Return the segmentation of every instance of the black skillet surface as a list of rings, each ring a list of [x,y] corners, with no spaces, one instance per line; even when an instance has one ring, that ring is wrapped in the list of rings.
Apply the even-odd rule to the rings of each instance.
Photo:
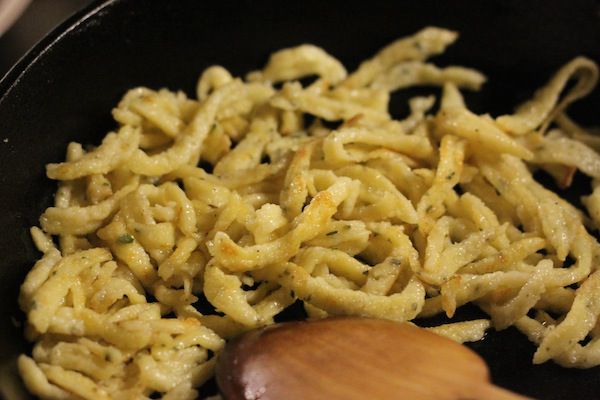
[[[0,83],[0,226],[3,231],[0,235],[0,363],[7,364],[28,347],[17,324],[23,318],[16,304],[19,284],[38,256],[28,236],[28,229],[50,203],[55,186],[44,177],[44,164],[62,160],[67,142],[96,143],[114,124],[110,118],[110,109],[127,89],[134,86],[181,88],[192,94],[199,71],[218,62],[238,75],[263,65],[269,53],[280,48],[305,42],[318,44],[340,59],[352,70],[361,60],[396,38],[416,31],[425,25],[432,24],[459,30],[462,38],[447,53],[436,61],[441,64],[457,63],[478,68],[491,78],[482,93],[467,96],[468,103],[475,111],[496,114],[510,111],[513,105],[527,98],[556,68],[576,55],[583,54],[600,62],[600,3],[592,0],[551,1],[371,1],[359,3],[340,1],[270,1],[204,2],[192,0],[114,0],[95,4],[72,18],[36,46]],[[533,346],[512,328],[499,333],[490,332],[484,340],[471,346],[487,360],[495,383],[521,393],[543,399],[600,398],[600,368],[585,370],[567,370],[550,363],[538,366],[530,365]],[[600,96],[596,94],[575,107],[575,114],[586,122],[599,124]],[[399,116],[406,112],[405,100],[413,91],[394,97],[393,112]],[[580,186],[565,194],[574,199],[588,189]],[[418,93],[439,92],[433,88]]]

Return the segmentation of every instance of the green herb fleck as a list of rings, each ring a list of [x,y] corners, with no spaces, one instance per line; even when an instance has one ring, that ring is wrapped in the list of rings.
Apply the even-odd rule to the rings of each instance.
[[[293,298],[297,297],[296,296],[294,290],[290,290],[290,296]]]
[[[396,266],[402,265],[401,264],[401,260],[397,258],[393,258],[390,260],[390,264]]]
[[[120,244],[129,244],[133,242],[134,241],[134,237],[132,235],[128,234],[123,234],[117,238],[117,242]]]
[[[455,176],[455,172],[454,171],[452,172],[445,177],[447,178],[445,179],[450,180]]]
[[[332,236],[338,233],[338,231],[336,230],[334,231],[329,232],[325,235],[328,236]]]
[[[368,276],[369,272],[369,270],[366,270],[362,272],[363,275]]]
[[[32,300],[30,305],[30,309],[33,310],[37,309],[37,302],[34,300]]]

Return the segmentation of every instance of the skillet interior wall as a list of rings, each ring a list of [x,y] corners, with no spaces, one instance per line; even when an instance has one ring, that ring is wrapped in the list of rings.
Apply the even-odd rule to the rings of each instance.
[[[28,229],[51,202],[55,186],[45,177],[44,164],[64,159],[64,151],[68,142],[96,143],[113,125],[109,111],[127,89],[134,86],[182,88],[192,95],[198,72],[217,62],[237,75],[264,65],[268,53],[281,48],[302,43],[316,43],[341,60],[350,69],[392,40],[431,24],[458,30],[462,37],[440,60],[440,64],[457,63],[480,69],[491,79],[481,93],[467,96],[468,104],[476,111],[496,114],[510,111],[513,105],[525,99],[559,66],[580,53],[600,62],[600,7],[595,0],[547,1],[392,1],[386,2],[308,1],[298,2],[256,1],[217,2],[145,0],[117,0],[93,5],[88,10],[97,9],[56,40],[60,32],[52,33],[15,67],[0,84],[0,180],[3,193],[0,197],[0,226],[4,231],[0,236],[0,291],[0,359],[5,364],[29,347],[22,338],[22,327],[14,327],[22,318],[16,303],[20,283],[38,256],[28,236]],[[546,398],[565,398],[569,392],[582,396],[600,391],[599,370],[567,371],[551,364],[532,367],[530,361],[533,348],[521,337],[509,330],[500,334],[490,333],[484,342],[473,345],[487,360],[496,383],[526,394]],[[586,122],[600,124],[593,112],[600,109],[600,94],[596,94],[575,107],[575,116]],[[406,94],[395,97],[393,114],[404,114]]]

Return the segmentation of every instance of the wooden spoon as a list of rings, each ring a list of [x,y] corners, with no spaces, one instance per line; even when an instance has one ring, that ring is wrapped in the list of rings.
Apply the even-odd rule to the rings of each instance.
[[[484,361],[468,348],[445,338],[409,324],[363,318],[330,318],[322,320],[284,323],[249,332],[228,343],[219,357],[216,371],[217,383],[226,400],[313,399],[415,399],[460,399],[464,400],[487,399],[512,400],[526,398],[490,384],[488,369]]]

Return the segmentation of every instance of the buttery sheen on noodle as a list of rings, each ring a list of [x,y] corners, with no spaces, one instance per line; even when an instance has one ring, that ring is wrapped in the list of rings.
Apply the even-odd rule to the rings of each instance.
[[[516,327],[537,345],[533,363],[551,360],[563,366],[585,368],[600,365],[600,299],[599,244],[589,231],[600,225],[600,139],[571,120],[565,112],[569,104],[594,89],[599,68],[587,58],[576,58],[563,67],[515,113],[494,118],[469,112],[458,89],[478,90],[486,78],[477,71],[459,66],[439,67],[425,61],[456,41],[456,32],[431,27],[390,44],[349,75],[340,62],[316,46],[303,45],[274,52],[264,69],[249,73],[245,80],[233,77],[224,67],[213,66],[201,73],[195,99],[164,89],[131,89],[112,112],[120,126],[91,151],[71,142],[64,163],[47,165],[47,176],[60,182],[53,207],[47,209],[30,233],[43,256],[32,268],[21,288],[19,303],[27,316],[26,336],[35,343],[32,354],[19,357],[19,370],[30,392],[44,399],[148,399],[194,399],[198,388],[212,375],[216,355],[228,339],[244,331],[273,323],[275,316],[298,300],[311,318],[352,315],[407,321],[443,313],[451,317],[460,306],[473,301],[490,319],[453,323],[429,329],[460,342],[480,340],[488,328]],[[541,168],[556,178],[558,186],[568,187],[576,169],[593,178],[593,193],[584,199],[587,215],[535,181],[531,171]],[[433,113],[434,96],[412,98],[408,117],[396,121],[387,111],[391,91],[417,85],[443,86],[438,112]],[[202,314],[195,306],[199,300],[210,303],[217,312]],[[298,80],[315,74],[319,79],[304,87]]]

